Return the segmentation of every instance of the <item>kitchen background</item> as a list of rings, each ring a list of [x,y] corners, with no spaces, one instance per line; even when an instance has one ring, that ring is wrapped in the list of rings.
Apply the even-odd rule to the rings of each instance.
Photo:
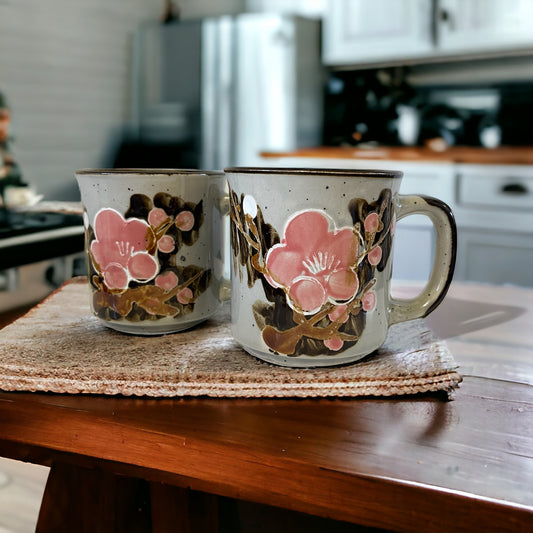
[[[528,123],[533,107],[533,7],[529,1],[518,0],[509,4],[501,0],[451,2],[440,0],[439,4],[457,12],[457,20],[444,23],[461,25],[454,43],[443,50],[432,31],[434,0],[380,0],[372,2],[332,0],[335,12],[328,10],[328,0],[183,0],[178,2],[183,21],[209,16],[267,11],[302,15],[317,20],[326,15],[326,23],[306,42],[307,50],[295,49],[310,64],[302,66],[298,57],[292,65],[317,71],[312,83],[318,85],[320,95],[308,95],[312,123],[299,128],[298,138],[278,133],[284,142],[268,139],[258,150],[290,150],[299,146],[356,144],[363,141],[381,144],[422,144],[429,137],[441,136],[452,145],[532,145],[533,130]],[[79,198],[72,170],[88,166],[113,166],[118,158],[125,163],[136,159],[152,162],[151,152],[125,154],[128,145],[140,140],[160,151],[165,163],[189,162],[184,150],[175,149],[172,157],[165,153],[164,146],[177,145],[187,137],[185,129],[198,127],[201,83],[185,60],[201,69],[199,55],[208,53],[198,44],[203,36],[191,37],[198,46],[186,45],[178,33],[158,24],[165,11],[165,0],[88,0],[73,3],[66,0],[0,0],[0,91],[8,101],[12,114],[13,150],[25,178],[45,199],[72,200]],[[256,46],[255,71],[251,59],[242,82],[266,99],[274,98],[267,93],[301,89],[286,74],[283,87],[268,78],[270,74],[285,75],[275,60],[291,61],[275,52],[277,43],[259,53],[258,36],[244,35],[235,54],[243,54],[243,48]],[[285,125],[304,118],[288,105],[289,95],[275,95],[286,116],[281,120]],[[406,125],[412,115],[422,122],[418,137],[398,132],[399,114]],[[461,38],[467,50],[469,29],[479,41],[483,37],[477,23],[489,38],[480,45],[473,41],[474,52],[461,50]],[[281,25],[272,39],[290,39]],[[265,112],[260,129],[274,128]],[[517,41],[515,46],[508,45],[509,34]],[[259,85],[253,75],[265,73]],[[399,41],[408,42],[402,55]],[[260,27],[265,34],[269,31],[267,22]],[[235,163],[230,156],[221,165]],[[496,27],[502,24],[501,39]]]
[[[0,177],[8,168],[14,187],[4,190],[5,176],[0,183],[7,208],[0,209],[0,327],[46,295],[72,274],[83,273],[83,235],[74,170],[85,167],[142,166],[222,168],[226,165],[334,166],[398,168],[406,173],[401,191],[437,195],[453,207],[460,231],[456,279],[533,286],[533,1],[529,0],[183,0],[176,2],[155,0],[0,0]],[[33,530],[46,472],[31,470],[25,483],[18,466],[4,465],[0,474],[0,531],[20,532]],[[395,257],[395,277],[418,280],[428,275],[434,236],[428,221],[409,218],[397,235],[408,251]],[[414,247],[420,250],[417,262],[412,261]]]
[[[374,0],[370,3],[363,0],[86,0],[78,3],[65,0],[0,0],[0,107],[8,109],[9,137],[2,143],[4,172],[11,158],[12,185],[3,192],[8,209],[0,212],[0,310],[38,300],[67,277],[84,272],[80,218],[68,203],[80,201],[73,171],[85,167],[169,167],[222,168],[229,165],[392,167],[406,171],[401,190],[438,196],[453,207],[459,226],[459,251],[456,278],[533,286],[533,138],[533,3],[529,0]],[[423,279],[430,270],[434,235],[426,220],[411,217],[402,233],[406,246],[417,246],[428,260],[413,263],[410,252],[395,254],[395,278]]]
[[[529,0],[374,0],[370,3],[363,0],[87,0],[79,2],[64,0],[0,0],[0,107],[10,112],[0,123],[10,128],[2,144],[4,173],[11,158],[11,181],[0,179],[7,209],[0,210],[0,311],[36,302],[69,276],[84,273],[83,240],[74,170],[86,167],[163,167],[222,168],[229,165],[392,167],[404,170],[403,193],[418,192],[440,197],[454,209],[459,227],[459,249],[456,279],[533,286],[533,134],[533,2]],[[395,278],[422,279],[429,274],[434,237],[432,227],[421,217],[410,217],[403,225],[401,249],[417,246],[425,260],[413,263],[410,252],[395,251]]]

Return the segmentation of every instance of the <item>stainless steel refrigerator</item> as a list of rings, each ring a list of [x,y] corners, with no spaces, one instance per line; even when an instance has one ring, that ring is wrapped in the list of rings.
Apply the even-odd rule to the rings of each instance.
[[[278,14],[256,13],[142,26],[136,37],[133,56],[132,125],[128,139],[140,150],[155,150],[151,163],[157,162],[157,153],[166,153],[160,160],[163,166],[221,169],[229,165],[260,165],[260,151],[285,151],[304,146],[315,146],[322,142],[323,85],[325,77],[320,57],[320,23],[316,20]]]

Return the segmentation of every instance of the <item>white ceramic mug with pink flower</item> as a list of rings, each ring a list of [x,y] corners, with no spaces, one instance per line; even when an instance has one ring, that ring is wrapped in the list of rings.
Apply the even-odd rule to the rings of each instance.
[[[226,168],[230,191],[231,245],[233,257],[231,295],[231,325],[234,338],[252,355],[275,364],[296,367],[313,367],[345,364],[359,360],[379,348],[384,342],[390,325],[428,315],[444,298],[453,275],[456,252],[456,227],[450,207],[435,198],[399,194],[402,172],[380,170],[258,168]],[[427,215],[433,223],[436,233],[436,255],[432,272],[426,287],[416,299],[396,300],[390,294],[393,239],[397,220],[412,214]],[[413,250],[413,262],[418,250]]]
[[[75,172],[83,203],[86,234],[86,248],[92,311],[108,326],[122,332],[144,335],[158,335],[187,329],[207,319],[220,308],[220,292],[224,282],[224,244],[222,208],[226,183],[223,173],[173,169],[85,169]]]

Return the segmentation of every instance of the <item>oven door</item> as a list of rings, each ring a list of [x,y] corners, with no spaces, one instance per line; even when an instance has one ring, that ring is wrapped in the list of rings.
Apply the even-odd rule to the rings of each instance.
[[[0,271],[0,313],[36,304],[41,301],[65,281],[75,276],[86,275],[85,253],[77,253],[58,258],[46,260]]]

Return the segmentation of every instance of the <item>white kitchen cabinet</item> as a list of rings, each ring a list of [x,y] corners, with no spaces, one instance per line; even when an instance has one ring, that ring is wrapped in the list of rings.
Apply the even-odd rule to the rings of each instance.
[[[533,286],[533,166],[523,165],[470,165],[465,164],[456,166],[457,180],[457,200],[454,210],[459,229],[456,279]]]
[[[431,22],[432,0],[329,0],[324,16],[323,29],[323,62],[327,65],[340,65],[361,62],[378,61],[415,56],[432,53],[433,47]]]
[[[323,35],[323,62],[327,65],[335,66],[378,63],[384,64],[426,59],[499,55],[513,51],[533,50],[533,1],[527,0],[413,0],[329,0],[324,14]]]
[[[455,280],[467,280],[497,284],[510,284],[533,287],[533,233],[529,235],[509,232],[480,230],[461,228],[458,235],[457,263],[455,274]]]
[[[500,51],[514,48],[529,47],[533,46],[533,2],[529,0],[440,0],[438,14],[438,49],[443,52],[484,52],[492,50]]]

